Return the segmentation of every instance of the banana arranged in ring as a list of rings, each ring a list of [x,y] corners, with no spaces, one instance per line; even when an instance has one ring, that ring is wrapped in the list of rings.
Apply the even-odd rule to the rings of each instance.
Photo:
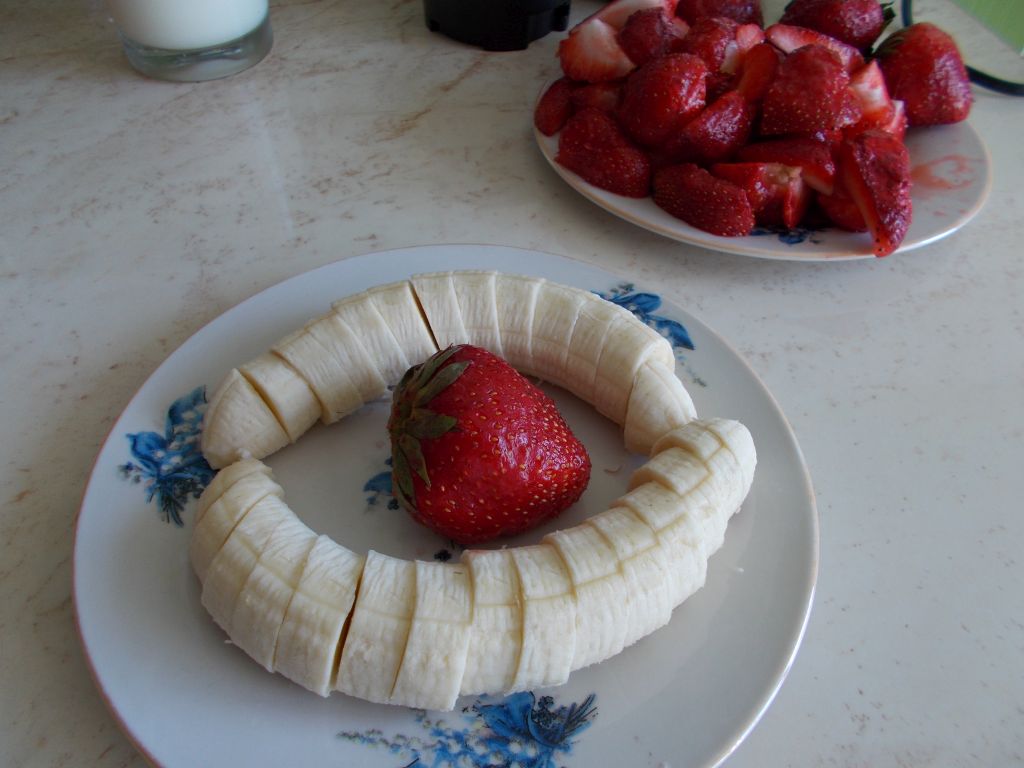
[[[565,388],[624,428],[626,448],[645,455],[666,431],[696,417],[691,398],[675,374],[674,351],[666,339],[627,310],[592,293],[539,278],[484,271],[457,271],[413,276],[407,280],[373,288],[335,303],[330,311],[274,344],[269,351],[231,371],[209,400],[202,435],[202,450],[210,465],[221,468],[242,458],[262,458],[295,441],[319,419],[328,425],[385,394],[408,368],[451,344],[467,343],[489,349],[519,370]]]
[[[672,610],[704,584],[709,558],[722,544],[725,527],[748,493],[757,459],[749,431],[736,421],[695,419],[659,438],[652,457],[632,475],[628,491],[607,509],[576,526],[548,534],[537,544],[518,548],[464,551],[460,563],[407,561],[371,551],[364,557],[307,528],[288,507],[268,468],[256,459],[242,460],[222,470],[201,497],[190,553],[202,586],[202,603],[234,642],[260,664],[325,697],[335,690],[370,701],[450,711],[461,694],[505,693],[564,683],[571,672],[609,658],[669,621]]]
[[[374,288],[335,303],[328,313],[274,344],[270,351],[232,370],[210,400],[204,420],[201,449],[211,465],[222,468],[200,498],[190,545],[190,559],[202,585],[202,604],[235,643],[263,666],[324,697],[334,690],[375,702],[450,711],[459,695],[510,692],[564,683],[572,671],[605,660],[668,622],[673,609],[704,584],[709,557],[721,546],[728,520],[739,508],[751,487],[757,457],[750,434],[741,423],[722,419],[697,420],[691,399],[676,375],[673,349],[667,340],[623,308],[586,291],[535,278],[491,272],[465,271],[428,274]],[[373,551],[362,556],[307,528],[285,504],[283,490],[260,459],[296,440],[318,420],[330,424],[380,396],[408,369],[441,348],[463,342],[487,348],[523,372],[562,386],[623,427],[626,448],[651,456],[632,476],[628,491],[603,512],[574,527],[553,532],[531,547],[465,551],[459,563],[409,562]]]

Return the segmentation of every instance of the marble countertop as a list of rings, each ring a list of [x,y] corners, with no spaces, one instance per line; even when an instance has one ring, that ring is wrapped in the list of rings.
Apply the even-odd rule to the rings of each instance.
[[[0,763],[11,766],[144,765],[96,692],[76,633],[71,595],[74,520],[96,453],[131,396],[169,353],[226,309],[289,276],[350,256],[403,246],[439,243],[496,243],[568,255],[660,289],[731,341],[772,391],[794,427],[813,477],[821,520],[821,564],[815,604],[801,650],[783,687],[761,722],[728,760],[730,768],[777,766],[1003,766],[1024,763],[1024,482],[1024,271],[1021,264],[1024,101],[977,89],[971,122],[993,156],[994,185],[986,206],[967,227],[934,245],[879,261],[794,263],[738,257],[685,246],[634,227],[587,202],[558,179],[533,144],[529,113],[541,83],[557,75],[554,34],[520,53],[484,53],[427,31],[417,0],[380,4],[333,0],[296,0],[272,4],[275,46],[266,61],[236,77],[200,85],[147,81],[129,69],[101,3],[31,0],[0,7],[0,399],[4,436],[0,456]],[[960,16],[934,0],[919,7],[959,24]],[[574,2],[574,20],[597,5]],[[1009,55],[1010,74],[1021,77],[1020,62]],[[978,57],[997,55],[977,44]]]

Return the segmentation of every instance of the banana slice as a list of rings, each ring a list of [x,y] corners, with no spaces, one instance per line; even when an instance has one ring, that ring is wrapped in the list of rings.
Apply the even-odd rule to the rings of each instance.
[[[675,373],[674,365],[670,367],[649,359],[637,371],[626,409],[624,428],[624,439],[627,450],[649,456],[655,443],[666,431],[695,419],[697,415],[692,399]]]
[[[523,634],[523,609],[518,571],[509,550],[466,550],[461,558],[470,570],[473,586],[473,614],[465,669],[460,691],[462,695],[512,691],[519,663]]]
[[[571,666],[574,670],[599,662],[621,651],[625,644],[630,598],[626,582],[619,567],[619,559],[614,549],[597,528],[589,525],[580,525],[569,529],[555,532],[543,537],[542,542],[551,544],[557,549],[568,570],[576,596],[576,639]]]
[[[365,557],[356,554],[321,534],[310,551],[278,634],[274,669],[289,679],[325,698],[335,685],[344,627],[353,607]]]
[[[576,640],[576,602],[571,579],[557,550],[548,543],[509,549],[517,569],[523,603],[523,636],[519,663],[511,690],[518,690],[562,684],[567,680],[571,670]]]
[[[623,313],[629,315],[628,311],[594,294],[584,294],[584,300],[581,306],[568,347],[565,378],[567,388],[586,402],[594,402],[597,385],[598,367],[603,350],[612,327],[623,320]]]
[[[207,486],[197,501],[195,517],[195,524],[198,525],[208,508],[238,481],[249,474],[260,473],[272,476],[270,468],[260,461],[255,459],[243,459],[233,463],[218,472]]]
[[[251,463],[243,461],[229,466],[220,472],[217,477],[226,473],[235,475],[231,485],[218,495],[195,524],[189,547],[190,560],[200,582],[205,582],[208,569],[235,528],[257,502],[267,495],[283,496],[283,489],[273,480],[268,471],[263,472],[251,467]],[[199,501],[206,497],[214,484],[210,485]],[[239,472],[250,470],[238,478]],[[232,472],[236,466],[240,469]]]
[[[545,280],[539,287],[532,324],[531,347],[531,359],[525,368],[527,372],[571,390],[565,374],[569,347],[578,316],[585,300],[582,291]]]
[[[202,451],[209,464],[216,468],[225,466],[241,458],[266,456],[289,444],[290,438],[271,409],[246,378],[236,369],[232,369],[210,400],[205,413],[201,444]]]
[[[351,374],[332,353],[304,327],[273,345],[272,351],[283,359],[299,373],[315,394],[321,409],[321,420],[326,424],[330,424],[355,411],[363,404],[362,397]],[[269,454],[252,451],[251,455],[259,459]],[[207,427],[204,423],[203,435],[205,439]]]
[[[532,350],[531,337],[537,297],[544,279],[500,273],[495,278],[495,303],[503,352],[505,357],[514,368],[525,370],[531,370]]]
[[[424,360],[438,350],[428,325],[409,282],[405,280],[368,289],[366,294],[380,313],[411,365]],[[389,383],[397,381],[403,371]]]
[[[414,563],[386,556],[371,550],[367,555],[358,594],[342,652],[336,688],[344,693],[378,703],[389,703],[398,676],[416,605],[416,567]]]
[[[307,325],[306,329],[329,353],[333,354],[341,368],[348,372],[360,398],[360,405],[373,401],[383,396],[387,390],[387,384],[376,364],[363,344],[358,334],[337,314],[329,314]]]
[[[402,346],[374,302],[372,294],[364,292],[333,304],[332,309],[348,328],[357,329],[359,338],[378,371],[382,381],[386,383],[398,381],[407,369],[420,360],[408,359]]]
[[[234,610],[239,596],[260,555],[277,526],[294,516],[278,495],[268,494],[255,503],[238,523],[211,562],[206,574],[201,595],[202,604],[218,624],[231,636]]]
[[[627,595],[624,646],[628,646],[668,623],[674,606],[671,584],[671,564],[654,531],[630,509],[623,507],[614,507],[590,518],[585,523],[599,531],[614,550],[626,587]]]
[[[631,314],[619,315],[619,321],[613,324],[605,338],[604,344],[597,366],[593,404],[597,410],[619,424],[624,424],[630,398],[638,371],[643,364],[649,361],[674,371],[674,353],[668,341],[647,325],[637,321]]]
[[[232,615],[230,634],[233,642],[268,671],[274,671],[274,659],[279,631],[297,586],[307,558],[318,536],[294,516],[290,514],[274,529],[241,590]]]
[[[415,294],[438,348],[443,349],[454,344],[468,343],[469,337],[463,321],[453,281],[451,272],[414,275],[410,280]]]
[[[426,709],[452,710],[458,696],[466,667],[473,603],[469,570],[466,565],[416,561],[416,593],[415,608],[401,665],[390,699],[391,703]]]
[[[496,273],[492,271],[478,271],[470,270],[451,273],[452,284],[459,308],[468,343],[484,348],[499,356],[504,357],[496,305]]]
[[[240,366],[239,371],[246,378],[265,401],[287,433],[290,442],[294,442],[318,420],[321,411],[317,398],[305,380],[279,356],[268,352]]]

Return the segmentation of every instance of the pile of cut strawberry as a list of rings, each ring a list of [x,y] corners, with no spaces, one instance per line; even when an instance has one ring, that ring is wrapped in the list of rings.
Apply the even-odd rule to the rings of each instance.
[[[693,226],[720,236],[744,236],[757,227],[779,228],[836,226],[854,232],[870,232],[876,256],[887,256],[901,244],[912,219],[910,160],[903,139],[908,127],[953,123],[966,119],[972,102],[969,79],[954,40],[932,24],[920,23],[897,31],[872,50],[892,15],[876,0],[792,0],[779,23],[764,28],[759,0],[615,0],[570,30],[558,53],[564,75],[542,94],[533,116],[537,129],[546,136],[558,135],[557,162],[597,187],[628,197],[651,197],[660,208]]]

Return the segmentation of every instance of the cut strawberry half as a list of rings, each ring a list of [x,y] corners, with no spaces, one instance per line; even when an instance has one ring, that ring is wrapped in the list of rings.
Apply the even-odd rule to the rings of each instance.
[[[738,150],[735,159],[740,162],[769,162],[799,167],[806,183],[820,193],[831,194],[834,187],[836,168],[831,148],[827,143],[811,138],[783,138],[749,144]]]
[[[781,57],[776,48],[768,43],[762,43],[755,46],[742,58],[736,90],[752,103],[758,103],[762,101],[773,79]]]
[[[676,15],[678,0],[613,0],[595,13],[589,18],[597,18],[618,30],[622,29],[632,15],[639,11],[651,8],[658,8],[671,18]]]
[[[704,165],[727,159],[747,143],[752,132],[754,118],[756,114],[756,106],[749,102],[737,91],[730,91],[711,103],[697,116],[685,124],[667,140],[664,146],[665,153],[677,162],[692,162]]]
[[[676,13],[692,25],[700,18],[708,16],[717,16],[726,17],[744,24],[748,23],[763,27],[763,17],[760,0],[679,0]]]
[[[590,184],[620,195],[637,198],[646,197],[650,191],[651,165],[647,155],[631,143],[611,116],[605,112],[591,107],[576,112],[566,123],[560,134],[556,162],[577,174]]]
[[[728,180],[743,189],[749,199],[757,224],[768,227],[782,227],[790,229],[799,225],[807,210],[811,197],[811,190],[803,180],[800,168],[776,163],[715,163],[710,170],[716,177]]]
[[[558,54],[563,72],[566,76],[576,81],[599,82],[619,79],[626,76],[636,66],[617,43],[617,29],[600,19],[592,17],[573,28],[567,37],[559,43]]]
[[[534,120],[535,127],[544,135],[551,136],[560,131],[573,112],[572,96],[573,86],[572,81],[563,77],[551,84],[541,97],[535,109]]]
[[[836,184],[832,194],[828,195],[819,194],[817,198],[818,205],[831,222],[842,229],[853,232],[866,232],[868,228],[860,211],[853,199],[841,184]]]
[[[661,8],[648,8],[636,12],[630,16],[618,34],[618,43],[629,58],[637,65],[641,65],[652,59],[678,49],[688,32],[688,26],[685,21],[669,15]]]
[[[832,51],[820,45],[807,45],[786,56],[778,65],[775,76],[766,93],[762,105],[761,133],[767,135],[796,134],[813,134],[817,132],[838,130],[859,120],[859,105],[848,89],[849,76],[842,64]]]
[[[579,110],[591,107],[612,113],[617,109],[621,98],[622,81],[610,81],[606,82],[578,85],[572,89],[570,98],[572,106],[575,110]]]
[[[700,57],[706,64],[709,72],[716,73],[723,70],[723,65],[729,55],[731,49],[733,57],[737,56],[736,34],[739,24],[729,18],[713,16],[699,18],[691,27],[679,50]]]
[[[911,222],[912,214],[910,167],[909,152],[901,141],[883,131],[869,130],[841,143],[839,151],[839,175],[844,186],[854,201],[874,239],[874,253],[880,257],[891,254],[902,242]]]
[[[670,214],[697,228],[719,236],[743,236],[750,233],[755,223],[754,216],[747,194],[738,186],[728,181],[712,176],[708,171],[689,163],[664,167],[655,174],[653,188],[653,199],[656,204]]]
[[[792,0],[786,6],[780,21],[785,24],[809,28],[835,38],[861,50],[865,50],[872,45],[895,14],[890,7],[883,8],[879,0]]]
[[[634,71],[625,82],[617,116],[626,133],[640,145],[651,147],[659,145],[680,126],[700,112],[705,107],[707,67],[700,58],[687,54],[671,54],[650,61]]]
[[[766,39],[787,54],[809,45],[819,45],[829,49],[837,56],[849,74],[861,68],[865,62],[864,58],[858,49],[832,37],[807,28],[778,23],[768,27],[765,31]]]

